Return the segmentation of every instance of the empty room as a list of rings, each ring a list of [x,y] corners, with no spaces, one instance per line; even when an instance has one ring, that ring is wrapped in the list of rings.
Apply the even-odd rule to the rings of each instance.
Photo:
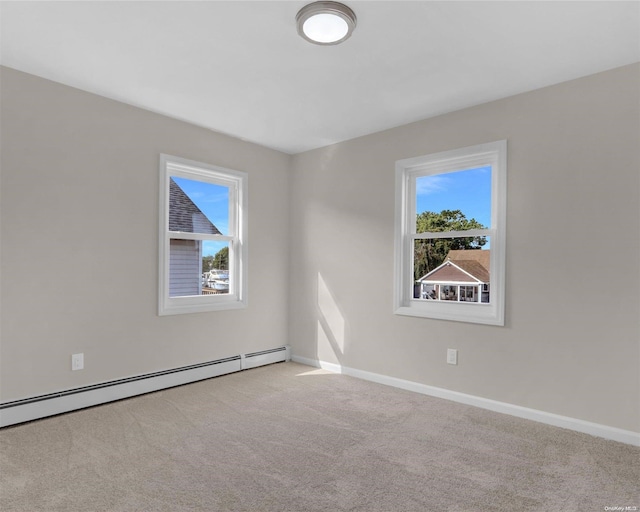
[[[379,1],[319,2],[265,1],[0,1],[0,511],[94,511],[331,512],[638,511],[640,501],[640,1]]]

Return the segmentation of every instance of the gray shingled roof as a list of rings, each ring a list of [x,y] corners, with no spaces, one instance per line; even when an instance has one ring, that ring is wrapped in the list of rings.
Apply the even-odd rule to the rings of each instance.
[[[222,234],[209,220],[203,212],[199,209],[174,180],[170,177],[169,206],[169,230],[181,232],[211,234]]]

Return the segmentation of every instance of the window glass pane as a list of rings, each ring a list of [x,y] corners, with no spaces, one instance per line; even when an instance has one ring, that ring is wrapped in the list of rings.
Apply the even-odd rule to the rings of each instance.
[[[170,180],[169,209],[169,231],[206,234],[218,234],[229,235],[229,187],[207,182],[173,176]]]
[[[175,297],[220,294],[229,293],[229,245],[226,241],[222,243],[192,240],[171,239],[169,255],[169,297]],[[210,254],[204,255],[203,247],[207,244],[218,246],[217,250],[213,247],[205,248]]]
[[[226,242],[217,242],[203,241],[204,246],[202,262],[203,294],[205,295],[229,293],[229,244]]]
[[[431,232],[456,231],[491,228],[491,165],[478,168],[425,176],[416,177],[416,233]]]
[[[200,295],[202,291],[201,278],[201,262],[202,242],[197,240],[184,240],[170,239],[169,264],[169,297]]]
[[[427,300],[488,303],[490,298],[490,242],[488,237],[474,237],[414,240],[414,284],[413,299]]]

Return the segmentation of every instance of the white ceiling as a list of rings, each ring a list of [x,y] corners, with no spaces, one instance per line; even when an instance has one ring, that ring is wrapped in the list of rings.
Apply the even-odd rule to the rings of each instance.
[[[292,154],[597,72],[640,61],[640,2],[580,1],[563,2],[346,1],[359,18],[353,37],[341,45],[324,47],[310,44],[296,34],[295,13],[307,3],[302,1],[237,1],[107,2],[1,2],[1,64]]]

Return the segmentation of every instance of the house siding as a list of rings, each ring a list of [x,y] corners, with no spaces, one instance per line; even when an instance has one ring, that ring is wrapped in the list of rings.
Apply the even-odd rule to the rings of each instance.
[[[196,295],[201,295],[201,242],[190,240],[180,240],[172,239],[170,243],[169,293],[170,297]]]

